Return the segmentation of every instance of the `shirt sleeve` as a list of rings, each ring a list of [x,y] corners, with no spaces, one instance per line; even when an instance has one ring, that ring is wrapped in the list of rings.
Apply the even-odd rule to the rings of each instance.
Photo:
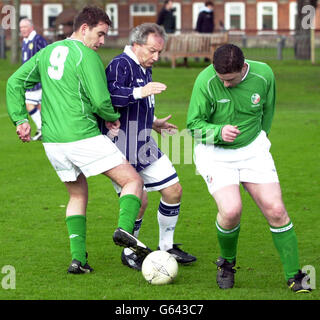
[[[36,83],[40,82],[39,65],[39,54],[35,54],[31,59],[26,62],[8,79],[6,91],[6,98],[7,110],[11,120],[16,125],[20,124],[28,120],[28,113],[25,104],[25,90],[33,88]]]
[[[269,79],[267,91],[267,96],[265,104],[263,106],[262,126],[262,130],[264,130],[268,135],[270,131],[275,109],[276,91],[275,78],[273,73],[270,67],[268,67],[269,69]]]
[[[120,114],[115,111],[112,104],[106,81],[103,64],[100,58],[97,53],[93,51],[79,64],[78,69],[79,76],[83,87],[91,103],[92,107],[92,112],[100,116],[104,120],[112,122],[120,118]]]
[[[137,98],[141,97],[141,91],[135,90],[136,88],[131,86],[131,82],[132,74],[129,64],[123,59],[114,59],[109,65],[106,70],[106,75],[108,86],[109,91],[111,96],[112,104],[116,107],[127,107],[131,103],[135,103]]]
[[[187,118],[187,127],[189,131],[196,141],[196,143],[211,144],[216,144],[222,141],[221,136],[221,130],[224,125],[216,125],[209,122],[212,113],[214,109],[214,106],[211,101],[213,100],[209,95],[206,86],[206,82],[201,79],[201,77],[198,77],[194,85],[190,101]]]

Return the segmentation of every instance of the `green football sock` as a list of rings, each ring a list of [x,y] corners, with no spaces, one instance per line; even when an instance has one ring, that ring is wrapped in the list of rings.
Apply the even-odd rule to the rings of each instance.
[[[300,268],[299,269],[299,264],[298,247],[296,234],[293,227],[293,225],[290,221],[290,223],[284,226],[279,228],[270,226],[271,231],[274,244],[276,248],[279,253],[281,261],[283,265],[286,280],[293,278]]]
[[[76,260],[80,261],[83,266],[87,263],[86,254],[86,217],[82,215],[73,215],[66,217],[66,221],[70,242],[70,248],[72,260],[76,259]]]
[[[216,222],[218,241],[220,247],[221,257],[225,259],[229,262],[233,262],[236,258],[237,250],[237,245],[239,236],[240,228],[240,224],[239,224],[235,227],[232,229],[228,230],[223,228]]]
[[[135,222],[139,212],[141,205],[141,200],[136,196],[132,194],[126,194],[128,195],[121,196],[119,199],[120,210],[119,214],[118,227],[119,227],[128,232],[131,233],[133,232]]]

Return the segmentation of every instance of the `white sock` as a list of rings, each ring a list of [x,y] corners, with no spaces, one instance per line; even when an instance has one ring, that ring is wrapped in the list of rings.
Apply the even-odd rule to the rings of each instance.
[[[31,111],[30,110],[29,114],[36,125],[37,129],[37,130],[41,130],[42,121],[41,120],[41,114],[38,108],[36,107]]]
[[[174,204],[170,204],[166,203],[161,199],[160,201],[157,218],[158,218],[159,230],[159,244],[160,250],[164,250],[166,251],[172,248],[173,244],[174,232],[180,210],[180,203]]]

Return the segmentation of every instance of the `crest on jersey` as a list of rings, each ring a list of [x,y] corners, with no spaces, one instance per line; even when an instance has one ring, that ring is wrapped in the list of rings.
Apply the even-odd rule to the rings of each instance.
[[[31,42],[28,46],[29,50],[32,50],[33,48],[33,43]]]
[[[251,102],[255,105],[259,103],[260,101],[260,95],[257,93],[253,93],[255,94],[252,94],[251,98]]]

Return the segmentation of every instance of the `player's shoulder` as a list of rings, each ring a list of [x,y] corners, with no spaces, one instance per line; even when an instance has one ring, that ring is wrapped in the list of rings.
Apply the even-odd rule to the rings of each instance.
[[[116,64],[129,65],[133,65],[134,62],[126,53],[122,52],[122,53],[113,58],[110,64]]]
[[[109,69],[116,66],[122,68],[127,68],[132,69],[135,63],[134,62],[128,55],[123,52],[122,53],[113,58],[107,67],[107,70],[109,67]]]
[[[248,63],[250,67],[249,72],[253,74],[258,75],[267,79],[270,79],[274,77],[274,75],[272,69],[267,63],[259,61],[250,60],[246,59],[246,63]]]
[[[39,41],[46,41],[46,40],[42,35],[37,33],[34,38],[34,40]]]

